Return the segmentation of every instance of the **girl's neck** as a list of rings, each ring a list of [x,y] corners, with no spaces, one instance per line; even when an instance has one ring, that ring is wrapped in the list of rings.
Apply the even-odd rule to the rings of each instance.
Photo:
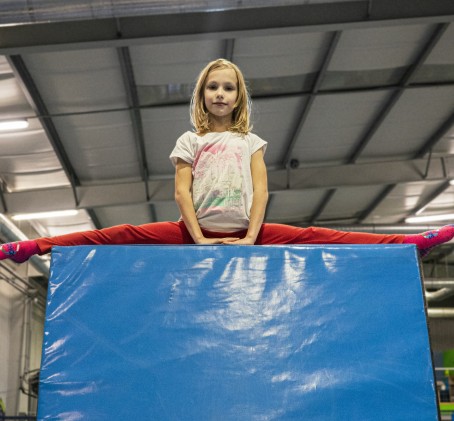
[[[202,137],[208,134],[215,133],[224,133],[230,130],[227,129],[225,130],[209,130],[205,132],[197,132],[197,135],[201,137]]]
[[[231,117],[227,119],[228,118],[213,118],[213,116],[211,116],[210,121],[210,132],[223,132],[227,131],[231,128],[232,124],[232,120]]]

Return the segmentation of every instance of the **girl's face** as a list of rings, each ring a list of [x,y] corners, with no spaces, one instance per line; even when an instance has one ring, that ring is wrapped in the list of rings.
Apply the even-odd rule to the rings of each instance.
[[[207,111],[215,118],[223,120],[229,119],[231,121],[232,116],[238,96],[238,84],[236,74],[233,69],[226,68],[224,69],[214,70],[209,73],[206,80],[204,91],[204,100]]]

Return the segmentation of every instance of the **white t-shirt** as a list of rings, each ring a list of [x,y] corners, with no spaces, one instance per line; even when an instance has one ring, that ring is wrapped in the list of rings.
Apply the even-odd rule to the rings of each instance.
[[[176,145],[170,156],[171,162],[176,165],[177,157],[192,165],[193,184],[192,189],[192,197],[197,218],[201,227],[216,232],[230,232],[248,228],[250,211],[252,203],[253,189],[250,165],[251,155],[262,148],[265,153],[267,143],[255,134],[242,135],[227,131],[219,133],[211,132],[201,136],[188,131],[177,140]]]

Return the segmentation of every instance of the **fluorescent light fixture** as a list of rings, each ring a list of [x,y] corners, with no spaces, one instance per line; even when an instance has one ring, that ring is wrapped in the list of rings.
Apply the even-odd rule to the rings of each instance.
[[[28,127],[29,125],[28,121],[25,119],[19,119],[21,120],[0,121],[0,131],[11,131],[24,129]]]
[[[454,213],[450,214],[443,214],[424,216],[418,216],[406,218],[405,221],[407,223],[415,223],[434,222],[439,221],[454,220]]]
[[[54,211],[34,213],[24,214],[16,214],[11,218],[16,221],[37,219],[54,218],[63,217],[74,216],[78,214],[78,210],[65,210],[61,211]]]

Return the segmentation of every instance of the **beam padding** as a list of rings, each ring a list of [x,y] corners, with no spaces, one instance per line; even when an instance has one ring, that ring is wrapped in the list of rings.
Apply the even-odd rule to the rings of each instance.
[[[230,420],[234,421],[275,420],[438,420],[438,412],[421,276],[415,247],[408,245],[330,245],[326,246],[101,246],[57,247],[53,248],[41,372],[38,411],[38,420]]]

